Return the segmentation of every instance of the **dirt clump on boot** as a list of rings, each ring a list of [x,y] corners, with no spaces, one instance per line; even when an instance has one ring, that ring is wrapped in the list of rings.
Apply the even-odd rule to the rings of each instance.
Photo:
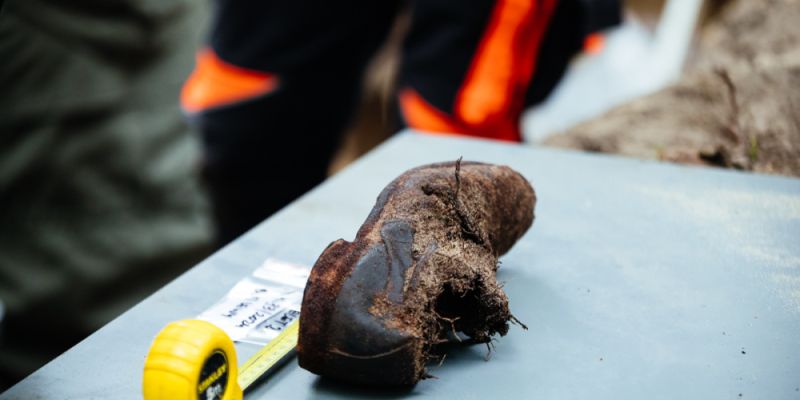
[[[375,206],[352,242],[337,240],[327,247],[314,265],[305,290],[301,314],[298,352],[300,366],[317,374],[351,382],[379,385],[412,385],[427,376],[424,365],[432,359],[434,346],[453,341],[488,343],[495,334],[505,335],[514,319],[509,310],[508,299],[496,279],[499,256],[507,252],[532,224],[536,199],[532,186],[520,175],[509,167],[460,161],[428,165],[407,171],[388,185],[379,196]]]

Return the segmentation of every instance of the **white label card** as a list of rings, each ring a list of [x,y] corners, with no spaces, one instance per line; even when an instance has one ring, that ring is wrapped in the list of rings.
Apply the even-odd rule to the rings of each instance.
[[[291,322],[299,317],[303,291],[311,268],[268,258],[251,276],[240,280],[221,300],[199,315],[198,319],[209,321],[224,330],[232,340],[264,345],[277,336],[280,331]]]

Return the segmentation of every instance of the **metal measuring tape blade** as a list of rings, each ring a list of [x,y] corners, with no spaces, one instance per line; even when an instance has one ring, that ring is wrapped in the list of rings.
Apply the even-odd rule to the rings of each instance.
[[[143,381],[144,400],[181,400],[185,399],[212,400],[241,400],[244,392],[250,385],[276,368],[293,356],[297,341],[299,325],[299,320],[294,321],[281,331],[279,335],[262,348],[239,368],[233,342],[223,330],[205,320],[183,320],[168,324],[155,338],[145,361]]]

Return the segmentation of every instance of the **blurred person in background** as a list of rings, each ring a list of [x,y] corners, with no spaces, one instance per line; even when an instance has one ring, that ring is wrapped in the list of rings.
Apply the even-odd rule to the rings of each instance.
[[[5,306],[0,328],[0,392],[127,309],[208,254],[212,233],[207,202],[198,185],[199,149],[184,122],[177,104],[181,84],[191,68],[193,52],[206,19],[205,3],[192,0],[71,0],[8,0],[0,9],[0,230],[0,301]]]
[[[195,69],[182,90],[182,106],[201,130],[206,155],[204,168],[214,206],[220,243],[228,242],[323,180],[336,147],[358,101],[362,74],[370,58],[385,40],[398,14],[406,9],[410,19],[400,57],[397,99],[402,125],[423,131],[458,134],[520,143],[520,115],[526,107],[541,102],[558,82],[571,58],[582,49],[586,36],[619,22],[621,12],[618,0],[396,0],[298,1],[264,0],[259,1],[219,0],[206,46],[198,54]]]

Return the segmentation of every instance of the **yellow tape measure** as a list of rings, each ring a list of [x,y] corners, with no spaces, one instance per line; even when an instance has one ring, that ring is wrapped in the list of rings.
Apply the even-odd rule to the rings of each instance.
[[[184,399],[213,400],[241,400],[244,391],[253,383],[292,356],[297,343],[299,321],[295,320],[290,324],[275,338],[244,363],[239,372],[234,344],[225,332],[211,323],[200,320],[184,320],[170,323],[156,336],[145,361],[143,381],[143,391],[145,400],[180,400]]]

